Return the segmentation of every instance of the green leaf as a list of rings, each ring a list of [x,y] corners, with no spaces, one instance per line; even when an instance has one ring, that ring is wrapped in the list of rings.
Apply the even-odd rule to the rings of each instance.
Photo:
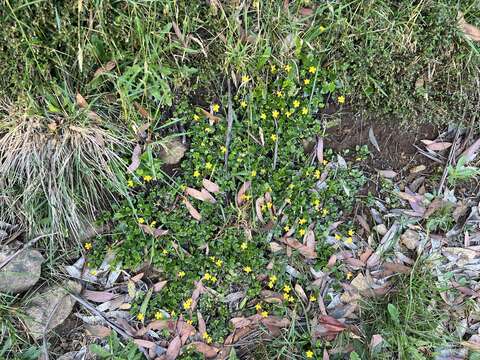
[[[89,346],[89,350],[93,353],[101,357],[102,358],[106,358],[111,356],[111,354],[106,350],[102,347],[96,344],[92,344]]]
[[[352,360],[361,360],[360,356],[354,351],[351,354],[350,352],[350,356],[349,359]]]
[[[391,318],[397,325],[400,323],[400,319],[398,310],[394,304],[389,303],[387,307],[387,309]]]

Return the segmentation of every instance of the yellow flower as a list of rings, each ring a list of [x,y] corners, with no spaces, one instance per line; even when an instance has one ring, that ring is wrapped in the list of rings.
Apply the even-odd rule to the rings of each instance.
[[[252,170],[250,174],[251,176],[252,177],[256,177],[257,173],[256,170]]]
[[[284,226],[284,231],[287,232],[290,230],[290,227],[287,225]]]
[[[306,233],[305,229],[300,229],[299,232],[300,237],[301,236],[305,235],[305,231]]]
[[[268,284],[267,284],[270,289],[272,289],[274,287],[274,283],[270,281]]]
[[[220,149],[222,154],[225,154],[227,150],[227,148],[226,147],[222,145]]]
[[[350,229],[349,231],[348,229],[348,234],[349,236],[353,236],[355,234],[354,230]]]
[[[280,113],[278,112],[280,111],[274,110],[272,113],[272,115],[274,119],[278,118]]]
[[[163,249],[162,253],[163,255],[167,255],[168,253],[169,252],[165,249]]]
[[[289,295],[288,301],[290,302],[294,302],[295,300],[293,296]]]
[[[310,81],[310,79],[304,79],[304,83],[305,85],[309,85]]]
[[[84,244],[84,248],[87,250],[91,250],[92,248],[92,243],[90,242],[88,242]]]
[[[143,313],[139,313],[137,314],[137,318],[139,321],[143,321],[144,319],[144,315]]]
[[[311,72],[312,74],[316,72],[316,67],[314,66],[310,66],[308,70],[310,74]]]
[[[144,176],[143,178],[145,182],[149,182],[153,179],[152,176],[148,175]]]
[[[251,195],[243,194],[242,193],[241,198],[242,200],[247,201],[251,199]]]
[[[205,165],[205,168],[208,170],[212,169],[213,165],[209,162],[208,161]]]
[[[205,273],[203,278],[208,281],[209,280],[211,280],[212,276],[208,273]]]
[[[314,177],[317,179],[319,179],[321,176],[321,172],[317,169],[314,173]]]
[[[190,309],[193,302],[193,300],[194,299],[191,298],[187,299],[187,300],[183,302],[183,307],[185,310],[189,310]]]
[[[127,182],[127,186],[129,187],[133,187],[134,186],[134,182],[132,180],[128,180]]]
[[[348,281],[350,279],[353,277],[353,273],[352,272],[348,272],[346,276]]]
[[[305,107],[302,108],[302,113],[303,115],[307,115],[308,113],[308,109]]]
[[[262,309],[262,305],[259,303],[258,302],[255,306],[255,309],[258,311]]]
[[[220,259],[218,259],[215,263],[217,267],[221,267],[223,263],[224,262]]]
[[[195,170],[193,174],[194,177],[199,177],[200,176],[200,172],[197,170]]]
[[[212,341],[212,339],[210,335],[206,332],[202,334],[202,338],[204,339],[206,343],[210,344]]]
[[[288,285],[286,285],[283,287],[283,291],[288,294],[289,292],[290,294],[291,289],[292,288]]]
[[[247,273],[248,274],[252,272],[252,270],[250,266],[245,266],[243,269],[243,271]]]
[[[141,217],[139,218],[138,219],[138,223],[140,224],[144,224],[145,223],[145,219]]]
[[[338,234],[334,234],[336,235],[334,236],[336,240],[340,240],[341,238],[342,237]]]
[[[290,198],[286,198],[285,201],[287,204],[291,204],[291,199]]]
[[[263,311],[263,313],[262,311],[260,315],[265,318],[268,317],[268,312],[267,311]]]
[[[186,322],[190,325],[194,324],[192,323],[194,322],[190,319],[186,320]]]
[[[322,33],[327,29],[323,26],[320,26],[319,29],[320,33]]]
[[[241,250],[246,250],[248,245],[246,244],[248,243],[244,242],[240,245]]]
[[[287,118],[290,118],[292,114],[290,111],[286,111],[285,114]]]
[[[288,301],[289,297],[289,294],[288,293],[284,293],[283,296],[284,300],[287,301]]]
[[[270,68],[271,68],[271,72],[274,74],[275,74],[277,70],[276,65],[272,64]]]
[[[314,354],[313,351],[309,350],[305,353],[306,358],[313,358]]]
[[[94,276],[96,276],[98,272],[97,271],[96,269],[93,269],[89,272]]]
[[[271,280],[269,281],[274,283],[278,280],[277,279],[276,275],[271,275],[273,276],[270,276],[269,280]]]
[[[150,224],[150,227],[155,227],[155,226],[157,222],[156,221],[152,221]]]
[[[308,221],[304,218],[302,218],[299,220],[299,224],[302,225],[306,223]]]
[[[353,238],[352,237],[348,237],[345,241],[346,244],[352,244],[353,242]]]
[[[277,136],[276,134],[272,134],[271,137],[271,139],[274,143],[276,141],[278,137]]]
[[[220,105],[216,103],[215,102],[212,106],[212,108],[214,112],[218,112],[220,108]]]
[[[267,116],[265,113],[262,113],[260,116],[260,117],[262,120],[266,120]]]
[[[247,102],[246,101],[242,101],[240,104],[242,108],[246,108],[247,106]]]
[[[329,214],[329,210],[325,208],[323,209],[322,210],[322,216],[327,216]]]
[[[322,163],[323,163],[323,164],[325,167],[328,163],[328,161],[324,159]]]
[[[273,205],[272,202],[267,202],[266,205],[268,209],[271,209]]]
[[[310,295],[309,300],[311,302],[315,302],[317,300],[315,296],[314,295]]]
[[[341,95],[343,96],[339,96],[338,99],[338,103],[340,104],[344,104],[345,102],[345,96]]]
[[[247,75],[243,75],[242,78],[242,83],[245,83],[249,81],[250,79],[251,78]]]
[[[277,91],[276,93],[277,97],[283,97],[283,92],[281,91]]]
[[[291,65],[288,64],[284,66],[284,69],[287,73],[290,72],[291,68]]]
[[[187,274],[183,271],[179,271],[177,275],[179,278],[182,278]]]
[[[212,276],[211,278],[211,282],[214,283],[216,283],[218,279],[217,278],[216,276]]]
[[[200,119],[200,117],[196,114],[194,114],[193,117],[194,121],[199,121]]]
[[[159,320],[163,319],[163,315],[162,312],[158,311],[155,313],[155,319],[158,320]]]
[[[319,199],[315,199],[313,202],[313,203],[315,207],[319,207],[320,203],[320,200]]]
[[[296,100],[294,100],[293,103],[294,108],[298,108],[300,105],[300,101]]]
[[[261,207],[261,211],[264,212],[267,210],[267,206],[266,205],[262,205]]]

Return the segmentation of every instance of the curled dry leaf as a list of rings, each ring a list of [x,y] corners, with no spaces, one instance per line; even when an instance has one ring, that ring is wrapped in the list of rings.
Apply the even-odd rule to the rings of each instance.
[[[293,238],[284,238],[283,241],[290,247],[299,251],[304,257],[309,259],[313,259],[317,258],[317,254],[315,250],[305,245],[304,245],[297,240]]]
[[[383,338],[380,334],[376,334],[372,336],[369,347],[370,347],[371,351],[372,350],[378,346],[383,342]]]
[[[250,189],[251,185],[251,181],[245,181],[240,188],[240,190],[238,191],[236,199],[239,206],[243,204],[245,202],[244,197],[247,191]]]
[[[168,281],[167,280],[163,280],[158,282],[153,285],[153,291],[155,292],[159,292],[164,288]]]
[[[208,118],[211,122],[216,123],[220,121],[220,118],[201,108],[202,113]]]
[[[180,336],[177,335],[170,343],[168,347],[165,355],[165,359],[168,360],[175,360],[178,356],[179,355],[181,346],[182,346]]]
[[[479,138],[470,146],[462,153],[460,157],[464,157],[465,159],[465,163],[467,163],[475,159],[475,158],[480,147],[480,138]]]
[[[216,357],[216,356],[220,350],[219,348],[212,346],[206,344],[202,342],[192,342],[191,345],[207,359]]]
[[[364,230],[368,233],[372,232],[371,231],[369,226],[365,218],[361,215],[357,214],[356,217],[358,222]]]
[[[322,137],[318,137],[317,139],[316,154],[317,160],[319,164],[323,164],[324,156],[323,157],[323,152],[324,142]]]
[[[317,325],[313,330],[315,337],[323,337],[327,338],[332,339],[338,334],[346,329],[346,325],[331,316],[327,315],[323,315],[319,317]]]
[[[380,152],[380,148],[378,143],[376,139],[374,134],[373,129],[374,128],[370,127],[368,134],[369,139],[372,144],[377,150],[379,152]]]
[[[77,91],[76,98],[76,102],[79,107],[83,109],[87,108],[88,106],[88,104],[84,97],[79,93]]]
[[[397,173],[395,171],[391,170],[377,170],[378,174],[383,177],[386,178],[391,179],[397,176]]]
[[[111,333],[111,329],[107,327],[100,325],[96,325],[84,324],[84,326],[88,333],[95,337],[103,338],[108,337]]]
[[[451,148],[452,143],[448,142],[435,142],[428,144],[426,147],[430,150],[436,151],[440,151],[448,149],[450,146]]]
[[[200,191],[193,188],[187,187],[185,191],[189,195],[198,200],[202,201],[206,201],[211,203],[215,203],[216,201],[211,194],[207,191],[203,189],[202,190],[204,191]]]
[[[294,289],[297,294],[301,299],[305,303],[309,302],[305,292],[301,286],[297,283],[296,285],[295,283]]]
[[[140,228],[146,233],[155,237],[158,237],[163,236],[168,234],[168,230],[158,228],[154,228],[148,225],[144,224],[139,224]]]
[[[202,219],[201,215],[193,206],[188,199],[184,198],[183,201],[188,210],[190,214],[195,220],[199,221]]]
[[[259,198],[258,198],[255,203],[256,214],[258,219],[261,223],[265,223],[262,212],[262,207],[265,203],[265,200],[263,196]]]
[[[83,295],[84,298],[93,302],[99,303],[103,303],[109,301],[115,297],[116,295],[112,293],[105,291],[100,291],[84,290]]]
[[[94,78],[101,75],[102,74],[109,72],[114,69],[116,65],[115,61],[108,61],[105,65],[98,68],[95,72],[93,76]]]
[[[172,26],[177,37],[186,47],[185,38],[178,25],[174,20],[172,23]]]
[[[202,335],[207,332],[206,324],[200,311],[197,311],[197,315],[198,329],[199,333]]]
[[[141,339],[134,339],[133,342],[139,346],[150,349],[154,349],[156,348],[156,344],[154,342]]]
[[[201,194],[206,197],[208,202],[212,203],[216,203],[216,199],[210,194],[210,192],[204,188],[201,189]]]
[[[203,187],[211,193],[218,193],[220,190],[219,186],[214,182],[211,182],[213,181],[207,179],[203,179],[202,182]]]
[[[477,27],[466,22],[464,15],[462,12],[458,12],[458,26],[460,30],[464,33],[465,37],[471,40],[475,41],[480,42],[480,29]]]
[[[133,151],[131,159],[132,161],[130,165],[128,166],[127,171],[128,173],[132,173],[138,168],[140,164],[141,146],[138,144],[137,143]]]

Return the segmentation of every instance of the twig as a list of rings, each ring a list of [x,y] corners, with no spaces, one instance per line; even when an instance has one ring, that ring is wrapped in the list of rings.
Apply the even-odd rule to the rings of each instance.
[[[227,120],[227,129],[225,145],[226,149],[224,160],[224,166],[225,170],[227,169],[228,165],[229,147],[231,140],[231,135],[233,123],[233,107],[231,97],[231,87],[230,80],[229,78],[227,83],[228,87],[228,99]]]
[[[448,172],[448,168],[449,166],[452,162],[455,155],[455,153],[457,146],[458,140],[460,133],[460,125],[457,129],[453,143],[447,160],[439,186],[438,190],[438,194],[441,195],[443,190],[444,184],[446,180]]]
[[[50,236],[55,234],[57,233],[50,233],[52,234],[47,234],[41,235],[31,240],[27,243],[21,248],[11,255],[6,258],[1,264],[0,262],[0,270],[4,267],[13,259],[26,249],[30,247],[36,243],[36,242],[42,238]]]

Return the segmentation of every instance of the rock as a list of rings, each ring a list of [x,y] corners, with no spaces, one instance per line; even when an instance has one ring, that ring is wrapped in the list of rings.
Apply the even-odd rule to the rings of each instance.
[[[177,137],[172,139],[167,139],[162,145],[160,152],[160,157],[165,164],[172,165],[178,164],[183,157],[186,151],[186,147]]]
[[[25,310],[26,317],[25,324],[31,336],[35,339],[39,339],[45,333],[60,325],[70,314],[76,301],[68,294],[67,288],[73,293],[79,293],[81,290],[81,284],[69,280],[64,286],[54,285],[39,293],[29,302]],[[48,323],[48,329],[45,328]]]
[[[375,230],[379,235],[384,236],[387,232],[388,230],[384,224],[380,224],[373,227],[374,232]]]
[[[420,236],[418,233],[410,229],[407,229],[401,236],[401,243],[406,246],[409,250],[415,250],[419,244]]]
[[[16,294],[27,290],[36,284],[40,277],[41,269],[41,264],[43,263],[44,259],[39,251],[32,249],[26,249],[10,261],[4,268],[0,270],[0,293],[11,293]],[[0,252],[0,263],[4,261],[10,254],[4,252]]]

